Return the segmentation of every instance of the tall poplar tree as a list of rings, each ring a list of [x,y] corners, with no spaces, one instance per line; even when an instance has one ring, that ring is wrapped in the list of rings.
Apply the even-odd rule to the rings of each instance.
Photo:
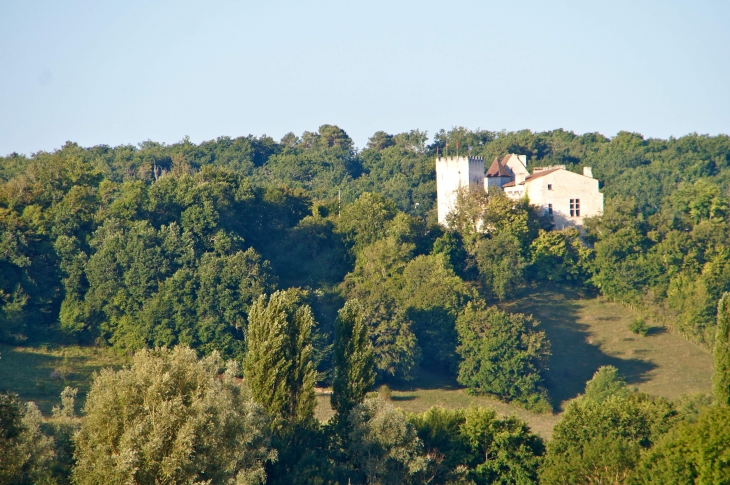
[[[334,366],[333,393],[331,397],[331,406],[336,412],[336,418],[338,425],[343,425],[347,420],[351,410],[358,405],[363,402],[366,394],[375,382],[374,359],[374,352],[368,337],[368,330],[363,320],[363,309],[359,301],[355,299],[347,302],[339,312],[336,322],[336,338],[334,352]]]
[[[248,349],[244,362],[244,376],[253,394],[255,401],[262,405],[273,419],[275,428],[284,431],[307,425],[314,419],[315,398],[314,389],[316,371],[313,359],[312,331],[314,320],[311,308],[302,302],[302,294],[299,290],[276,291],[269,297],[261,295],[250,308],[248,327]]]
[[[730,293],[725,292],[719,302],[717,313],[717,327],[715,340],[714,355],[715,371],[713,376],[714,392],[717,402],[723,405],[730,405]]]

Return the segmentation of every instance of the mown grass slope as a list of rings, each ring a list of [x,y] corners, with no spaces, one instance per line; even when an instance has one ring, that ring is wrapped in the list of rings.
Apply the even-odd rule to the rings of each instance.
[[[645,338],[628,331],[628,325],[636,316],[630,309],[602,298],[553,287],[539,287],[531,290],[519,300],[503,305],[508,311],[531,314],[538,319],[552,344],[552,355],[546,381],[555,410],[555,414],[535,414],[485,396],[470,396],[449,376],[435,372],[422,372],[416,381],[392,386],[392,401],[399,407],[408,412],[422,412],[433,406],[456,408],[478,405],[492,407],[502,414],[516,414],[529,422],[536,432],[547,438],[566,403],[583,391],[586,382],[601,365],[615,365],[629,384],[644,392],[673,399],[685,394],[711,391],[712,358],[709,352],[662,328],[652,328]],[[80,389],[79,403],[83,402],[93,372],[104,367],[121,367],[128,359],[108,349],[71,346],[52,349],[25,347],[0,346],[0,389],[18,393],[22,399],[36,401],[44,413],[49,414],[66,384]],[[331,415],[328,390],[319,390],[317,416],[324,421]]]
[[[63,346],[51,349],[40,347],[29,347],[0,345],[0,391],[16,392],[23,400],[36,402],[45,415],[49,415],[53,406],[60,403],[59,395],[66,386],[78,387],[77,412],[84,400],[94,372],[106,367],[120,368],[128,359],[106,348],[71,346]]]
[[[531,289],[519,300],[503,305],[507,311],[531,314],[541,322],[541,326],[552,344],[552,355],[546,375],[546,382],[555,412],[551,414],[536,414],[485,396],[470,396],[452,379],[435,373],[424,373],[413,383],[394,386],[392,396],[393,403],[408,412],[422,412],[433,406],[452,408],[465,407],[474,404],[493,408],[504,415],[516,414],[530,423],[531,427],[543,437],[549,438],[552,430],[567,402],[583,392],[585,384],[599,367],[610,364],[616,367],[630,386],[647,393],[674,400],[685,394],[711,391],[712,357],[710,353],[680,336],[659,327],[651,328],[646,337],[633,334],[628,329],[629,324],[637,315],[628,308],[600,297],[562,288],[543,286]],[[325,420],[331,413],[328,403],[329,398],[323,390],[318,396],[318,417]]]
[[[535,290],[520,300],[507,306],[509,310],[531,314],[538,319],[552,344],[552,355],[546,379],[555,410],[563,409],[566,403],[583,391],[586,382],[601,365],[614,365],[629,385],[647,393],[673,399],[689,393],[710,392],[713,367],[712,357],[709,352],[662,327],[652,327],[645,337],[631,333],[627,327],[637,315],[630,309],[602,298],[554,288],[544,287]]]

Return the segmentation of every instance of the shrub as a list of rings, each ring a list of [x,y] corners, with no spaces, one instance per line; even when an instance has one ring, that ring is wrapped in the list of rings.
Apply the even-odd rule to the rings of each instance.
[[[588,399],[598,403],[602,402],[612,395],[626,396],[628,392],[625,381],[618,373],[618,369],[613,366],[602,366],[596,372],[591,380],[587,382],[585,390],[585,397]]]
[[[638,317],[629,324],[628,328],[632,333],[643,336],[647,335],[649,328],[645,321],[642,317]]]

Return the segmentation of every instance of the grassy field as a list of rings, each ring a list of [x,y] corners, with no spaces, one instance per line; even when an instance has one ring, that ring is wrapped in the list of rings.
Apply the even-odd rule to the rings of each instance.
[[[629,385],[649,394],[675,399],[684,394],[711,391],[712,356],[708,352],[663,328],[652,328],[646,337],[635,335],[628,330],[628,325],[636,316],[630,309],[602,298],[559,289],[542,287],[536,289],[521,299],[504,306],[508,311],[532,314],[540,323],[552,345],[552,355],[546,377],[546,382],[555,412],[551,414],[537,414],[485,397],[469,396],[451,379],[435,374],[423,374],[412,385],[393,387],[392,398],[394,404],[408,412],[422,412],[433,406],[452,408],[464,407],[474,404],[493,408],[504,415],[515,414],[526,420],[537,433],[549,439],[553,427],[568,401],[583,392],[586,383],[600,366],[611,365],[616,366]],[[331,413],[328,394],[323,390],[318,393],[318,417],[325,420]]]
[[[542,323],[542,327],[552,344],[552,355],[546,380],[556,410],[564,408],[566,402],[582,392],[586,381],[590,379],[597,368],[604,365],[614,365],[630,385],[643,392],[668,398],[675,399],[684,394],[711,391],[712,357],[710,353],[662,327],[652,327],[646,337],[633,334],[628,329],[628,325],[636,316],[632,311],[622,306],[599,297],[586,298],[577,293],[540,289],[519,301],[509,305],[509,311],[531,314]]]
[[[644,392],[675,399],[684,394],[711,391],[712,358],[709,353],[684,339],[661,328],[652,328],[646,338],[629,333],[628,325],[635,317],[632,311],[620,305],[566,290],[543,287],[532,291],[522,299],[504,306],[509,311],[531,314],[538,319],[552,345],[552,355],[546,381],[556,413],[550,414],[535,414],[487,397],[467,395],[452,378],[436,373],[423,372],[415,382],[393,386],[391,398],[395,405],[408,412],[422,412],[433,406],[460,408],[474,404],[493,408],[503,414],[515,414],[529,422],[533,429],[544,437],[549,438],[553,427],[566,403],[580,393],[597,368],[603,365],[615,365],[630,385]],[[83,400],[94,371],[107,366],[118,367],[125,363],[125,358],[108,349],[76,347],[64,347],[49,351],[41,348],[0,346],[0,390],[16,391],[23,399],[36,401],[44,413],[49,414],[53,405],[57,404],[61,390],[67,385],[80,388],[79,404]],[[333,414],[329,404],[329,391],[321,388],[317,393],[317,416],[323,421]]]
[[[391,400],[394,405],[408,412],[422,413],[434,406],[451,409],[463,408],[475,405],[494,409],[502,415],[516,415],[528,422],[533,430],[542,436],[549,438],[553,427],[559,419],[559,414],[542,414],[532,413],[521,408],[507,404],[486,396],[472,396],[468,394],[455,383],[441,375],[423,372],[412,385],[404,385],[394,386],[391,390]],[[333,414],[329,402],[329,390],[319,389],[317,393],[317,417],[321,420],[329,419]]]
[[[49,415],[53,406],[59,404],[61,391],[67,386],[79,388],[77,407],[82,403],[88,390],[93,372],[105,367],[120,367],[126,362],[125,358],[115,353],[111,349],[90,347],[68,346],[55,349],[47,349],[36,347],[15,347],[0,345],[0,390],[15,392],[24,400],[35,401],[45,415]]]

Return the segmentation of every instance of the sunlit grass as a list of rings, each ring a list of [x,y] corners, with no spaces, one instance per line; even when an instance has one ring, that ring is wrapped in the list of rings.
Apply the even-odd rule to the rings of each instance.
[[[90,385],[93,372],[105,367],[120,367],[126,362],[126,358],[106,348],[71,346],[48,349],[41,347],[17,347],[0,345],[0,390],[17,393],[23,400],[36,402],[44,414],[49,415],[54,405],[58,405],[60,392],[67,386],[79,388],[78,404],[82,403]]]
[[[462,408],[473,404],[493,408],[504,415],[515,414],[526,420],[536,432],[547,438],[568,401],[583,391],[586,382],[601,365],[615,365],[630,385],[650,394],[676,399],[683,394],[711,391],[712,357],[707,351],[662,328],[650,328],[646,337],[630,333],[629,324],[638,315],[621,305],[567,290],[541,287],[533,289],[527,296],[503,306],[510,311],[531,314],[541,322],[554,351],[545,378],[556,414],[536,414],[485,396],[469,396],[450,376],[434,372],[422,372],[417,380],[411,383],[391,384],[393,404],[409,412],[423,412],[431,407]],[[105,367],[120,367],[129,360],[107,348],[69,346],[52,349],[0,345],[0,389],[18,393],[22,399],[35,401],[46,415],[58,404],[60,391],[67,385],[79,388],[79,408],[88,390],[93,372]],[[327,389],[318,389],[316,416],[323,422],[332,416]]]
[[[710,392],[713,367],[712,357],[709,352],[663,327],[649,327],[646,337],[630,332],[629,324],[638,317],[633,311],[619,304],[610,302],[600,297],[585,297],[577,293],[542,288],[517,302],[510,304],[509,310],[532,314],[542,322],[542,327],[552,344],[552,356],[546,378],[556,409],[562,409],[568,401],[584,390],[585,383],[601,365],[616,366],[629,385],[649,394],[675,399],[686,393]]]
[[[554,287],[535,288],[519,300],[503,305],[508,311],[530,314],[541,321],[541,325],[552,345],[552,355],[546,375],[546,382],[555,410],[554,414],[536,414],[485,396],[470,396],[452,378],[436,373],[422,373],[413,384],[393,385],[392,400],[395,405],[408,412],[423,412],[434,406],[454,409],[476,405],[493,408],[502,415],[516,415],[527,421],[535,432],[549,439],[554,425],[559,419],[559,414],[569,401],[583,392],[586,383],[601,365],[614,365],[631,386],[640,391],[674,400],[684,394],[711,391],[712,356],[705,350],[662,328],[650,328],[646,337],[634,334],[629,329],[629,323],[638,316],[630,309],[602,298]],[[327,394],[321,389],[318,395],[317,417],[324,421],[332,415]]]

